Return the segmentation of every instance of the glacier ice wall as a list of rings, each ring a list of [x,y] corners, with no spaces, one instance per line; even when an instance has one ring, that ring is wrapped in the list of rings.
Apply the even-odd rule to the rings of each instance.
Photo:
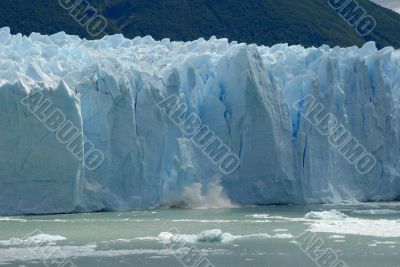
[[[207,185],[218,181],[225,194],[235,203],[244,204],[323,203],[345,201],[373,201],[394,200],[400,198],[399,133],[400,52],[388,47],[378,51],[372,42],[360,48],[354,47],[347,48],[331,47],[309,48],[281,44],[270,47],[240,44],[222,39],[199,40],[188,42],[155,41],[150,37],[127,39],[120,35],[107,36],[100,40],[90,41],[61,33],[48,36],[33,33],[29,36],[11,35],[9,28],[1,28],[0,33],[0,214],[52,213],[65,212],[135,209],[152,207],[166,203],[177,203],[192,184],[207,191]],[[312,95],[330,111],[376,158],[377,164],[371,172],[362,175],[329,144],[327,139],[292,106],[300,99],[308,94]],[[171,94],[176,94],[240,159],[240,167],[232,174],[224,175],[156,105]],[[104,161],[99,168],[92,170],[85,168],[84,160],[75,158],[21,101],[31,96],[39,91],[74,124],[77,130],[104,153]],[[82,146],[88,145],[82,137]]]

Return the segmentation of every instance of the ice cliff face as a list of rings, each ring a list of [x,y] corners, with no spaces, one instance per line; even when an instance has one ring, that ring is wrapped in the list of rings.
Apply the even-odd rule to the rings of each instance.
[[[270,47],[230,43],[225,39],[198,40],[191,42],[154,41],[151,37],[127,39],[120,35],[108,36],[98,41],[89,41],[60,33],[49,36],[34,34],[30,36],[11,35],[7,27],[0,30],[0,214],[46,213],[147,208],[167,203],[179,203],[189,191],[214,197],[211,189],[228,196],[233,203],[244,204],[299,203],[394,200],[400,196],[399,136],[400,52],[388,47],[378,51],[372,42],[361,48],[308,48],[281,44]],[[174,94],[194,114],[238,157],[240,165],[233,173],[224,174],[170,118],[158,105],[162,101]],[[314,124],[306,119],[307,106],[302,99],[310,94],[376,159],[376,165],[367,173],[361,174]],[[76,157],[38,114],[41,105],[47,99],[53,108],[58,108],[74,127],[76,134],[75,145],[83,147],[81,159]],[[85,158],[93,147],[102,152],[104,160],[97,168],[88,168]]]

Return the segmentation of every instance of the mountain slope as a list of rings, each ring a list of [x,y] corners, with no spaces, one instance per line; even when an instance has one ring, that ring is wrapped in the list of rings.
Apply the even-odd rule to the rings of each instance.
[[[89,0],[109,21],[109,26],[106,33],[110,34],[122,32],[127,37],[132,38],[136,36],[152,35],[155,39],[168,38],[175,40],[192,40],[201,37],[208,38],[213,35],[243,42],[270,45],[278,43],[301,44],[305,46],[319,46],[323,44],[344,46],[361,45],[368,40],[374,40],[379,47],[389,46],[400,47],[400,15],[366,0],[357,1],[377,20],[377,26],[374,32],[365,38],[358,36],[355,30],[342,19],[328,4],[328,0],[249,0],[245,1],[231,0],[216,1],[212,0],[98,0]],[[67,11],[61,8],[56,0],[1,0],[0,5],[1,10],[0,27],[9,26],[13,33],[20,32],[26,34],[34,31],[49,34],[61,31],[90,38],[85,30],[71,17]]]

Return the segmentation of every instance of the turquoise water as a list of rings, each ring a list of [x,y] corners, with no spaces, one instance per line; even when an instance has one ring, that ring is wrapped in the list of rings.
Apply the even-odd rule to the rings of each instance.
[[[208,266],[298,266],[332,266],[328,263],[318,265],[312,260],[319,261],[312,255],[313,245],[310,250],[304,249],[307,242],[297,236],[310,231],[315,232],[314,240],[322,241],[319,255],[331,248],[337,257],[336,262],[342,261],[349,266],[371,266],[389,267],[400,266],[400,203],[371,203],[359,205],[266,206],[233,208],[229,209],[190,210],[176,209],[155,210],[140,212],[124,212],[36,216],[0,217],[0,264],[11,266],[57,266],[56,262],[79,266],[195,266],[201,262],[211,264]],[[311,232],[303,236],[312,236]]]

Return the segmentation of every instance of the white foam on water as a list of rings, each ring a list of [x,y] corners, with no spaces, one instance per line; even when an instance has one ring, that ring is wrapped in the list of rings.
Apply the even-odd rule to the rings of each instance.
[[[63,236],[57,235],[39,234],[37,235],[32,236],[25,238],[11,238],[7,240],[0,240],[0,245],[5,246],[14,246],[29,245],[41,243],[48,243],[65,240],[67,239]]]
[[[0,222],[2,221],[6,221],[21,222],[27,222],[27,220],[25,219],[23,219],[15,217],[0,217]]]
[[[115,241],[119,242],[128,243],[132,241],[131,239],[118,239]]]
[[[346,237],[342,235],[331,235],[330,234],[329,239],[343,239]]]
[[[135,238],[135,240],[148,241],[158,241],[161,239],[158,237],[152,236],[148,236],[146,237],[139,237]]]
[[[38,243],[45,242],[53,242],[57,241],[66,240],[66,238],[62,236],[58,235],[40,234],[33,236],[27,238],[26,240],[30,242]]]
[[[274,222],[283,221],[298,222],[307,221],[309,220],[304,218],[288,217],[280,216],[276,215],[262,214],[253,214],[249,215],[246,215],[246,217],[250,217],[256,219],[265,219],[265,221],[252,221],[255,222],[269,222],[272,220],[274,220]]]
[[[295,237],[291,234],[287,233],[283,233],[281,234],[277,234],[273,236],[272,237],[272,238],[281,239],[291,239]]]
[[[251,223],[268,223],[272,221],[269,220],[244,220],[240,222]]]
[[[213,219],[206,219],[202,220],[198,219],[175,219],[171,221],[174,222],[184,222],[203,223],[265,223],[272,222],[269,220],[235,220],[237,219],[231,220]]]
[[[306,215],[307,218],[315,218],[306,223],[309,224],[309,231],[314,232],[320,232],[344,235],[360,235],[365,236],[388,237],[386,238],[395,237],[400,237],[400,220],[393,220],[381,219],[377,220],[349,217],[340,213],[319,213],[313,212],[312,215]]]
[[[387,244],[392,245],[397,244],[400,242],[388,241],[380,241],[374,240],[373,242],[376,244]]]
[[[171,221],[175,222],[187,222],[204,223],[225,223],[238,222],[238,220],[204,220],[188,219],[178,219],[174,220]]]
[[[248,217],[251,217],[255,219],[266,219],[270,218],[270,215],[268,214],[251,214],[253,215],[248,215]]]
[[[273,232],[286,232],[289,230],[287,229],[274,229]]]

